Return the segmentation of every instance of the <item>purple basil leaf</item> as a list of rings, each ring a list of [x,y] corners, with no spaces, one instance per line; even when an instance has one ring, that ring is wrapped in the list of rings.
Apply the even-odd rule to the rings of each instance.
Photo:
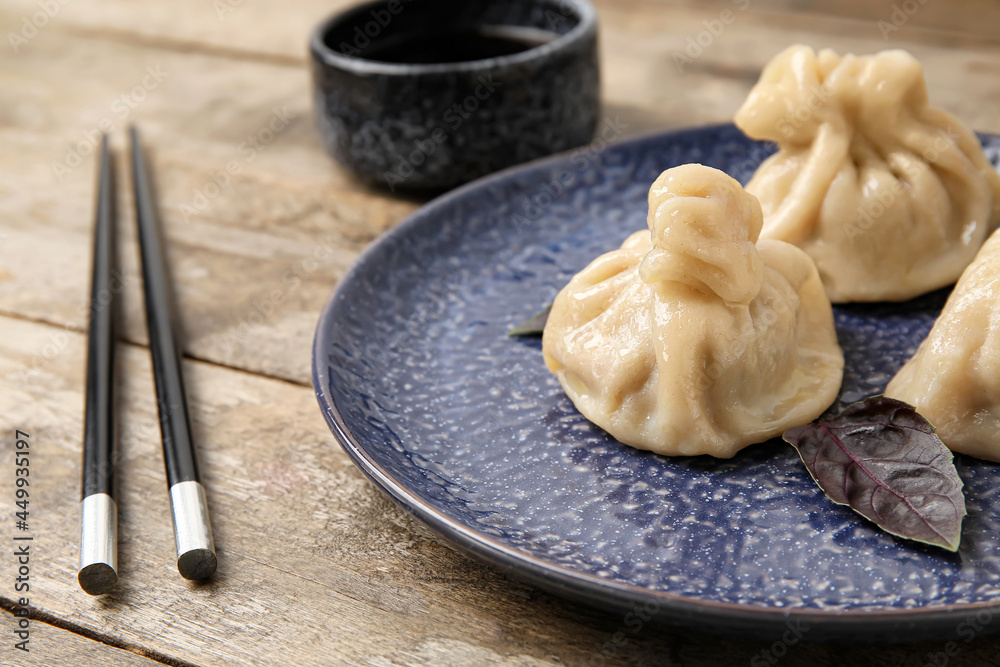
[[[541,336],[547,321],[552,305],[550,304],[541,311],[532,316],[531,318],[510,330],[507,335],[511,337],[536,337]]]
[[[954,466],[952,454],[934,433],[934,427],[909,404],[883,396],[875,396],[849,406],[839,416],[787,430],[782,437],[795,447],[813,478],[830,499],[839,504],[846,505],[891,534],[957,551],[961,535],[961,524],[966,512],[961,480]]]

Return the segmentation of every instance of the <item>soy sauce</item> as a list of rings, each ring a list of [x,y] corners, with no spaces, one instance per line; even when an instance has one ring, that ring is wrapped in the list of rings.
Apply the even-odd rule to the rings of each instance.
[[[534,48],[555,39],[559,35],[543,30],[510,26],[486,26],[480,28],[447,32],[398,35],[374,42],[359,55],[365,59],[382,62],[402,64],[435,64],[474,61],[515,54]]]

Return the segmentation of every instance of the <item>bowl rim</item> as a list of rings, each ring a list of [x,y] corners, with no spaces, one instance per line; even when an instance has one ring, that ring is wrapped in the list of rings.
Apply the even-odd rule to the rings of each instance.
[[[448,63],[391,63],[364,59],[343,54],[327,45],[323,38],[333,26],[349,15],[385,6],[386,0],[371,0],[336,12],[319,23],[312,31],[309,42],[312,60],[324,66],[359,74],[405,77],[460,72],[470,73],[491,71],[548,57],[586,39],[597,32],[597,12],[589,0],[558,0],[558,6],[571,6],[580,21],[569,31],[548,42],[516,53],[477,60]],[[547,0],[521,0],[528,2],[544,2]]]

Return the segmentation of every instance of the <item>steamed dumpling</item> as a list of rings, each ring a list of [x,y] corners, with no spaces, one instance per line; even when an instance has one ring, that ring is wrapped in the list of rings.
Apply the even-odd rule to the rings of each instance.
[[[1000,461],[1000,233],[994,233],[964,273],[924,342],[888,385],[886,395],[910,403],[937,428],[936,434],[952,450],[985,459]]]
[[[831,308],[812,260],[797,247],[778,241],[757,241],[763,219],[758,201],[725,173],[700,165],[686,165],[663,172],[649,190],[648,230],[631,235],[620,248],[598,258],[570,281],[555,299],[543,335],[544,360],[582,414],[625,444],[667,455],[711,455],[728,458],[744,447],[779,435],[788,428],[813,421],[833,402],[842,380],[843,358],[835,333]]]
[[[805,250],[814,260],[832,302],[904,300],[953,283],[969,263],[1000,216],[1000,177],[985,156],[976,136],[953,115],[929,106],[922,68],[911,55],[899,49],[861,57],[792,46],[771,60],[734,119],[737,125],[751,138],[776,142],[780,150],[761,165],[745,188],[760,199],[765,219],[761,238],[785,240]]]

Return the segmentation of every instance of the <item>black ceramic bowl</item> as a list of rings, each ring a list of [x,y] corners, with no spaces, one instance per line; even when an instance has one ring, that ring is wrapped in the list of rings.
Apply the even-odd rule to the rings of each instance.
[[[596,13],[586,0],[390,0],[364,4],[332,17],[313,32],[310,45],[317,125],[328,152],[362,179],[394,191],[442,191],[504,167],[582,145],[593,137],[599,111]]]

